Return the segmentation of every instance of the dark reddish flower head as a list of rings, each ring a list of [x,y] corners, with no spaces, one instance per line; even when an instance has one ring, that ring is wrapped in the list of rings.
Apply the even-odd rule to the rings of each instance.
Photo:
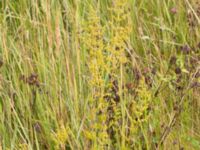
[[[175,70],[176,75],[177,74],[181,74],[181,68],[177,67]]]
[[[181,47],[181,51],[186,54],[188,54],[191,50],[191,48],[187,45],[185,45]]]

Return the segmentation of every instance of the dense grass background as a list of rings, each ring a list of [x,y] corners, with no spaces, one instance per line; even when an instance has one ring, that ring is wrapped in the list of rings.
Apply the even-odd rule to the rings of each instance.
[[[200,150],[200,34],[200,3],[196,0],[91,0],[0,0],[0,149],[105,149],[133,149]],[[100,77],[105,85],[110,81],[113,85],[106,87],[99,87],[92,83],[95,75],[90,66],[95,65],[93,60],[101,60],[97,54],[90,54],[93,47],[88,49],[86,45],[96,41],[92,33],[103,30],[102,40],[104,45],[116,37],[120,40],[120,36],[114,28],[118,25],[123,31],[128,25],[128,32],[122,32],[127,40],[122,42],[122,52],[126,55],[127,63],[122,63],[114,70],[114,60],[121,60],[117,56],[113,59],[108,50],[102,57],[111,56],[106,63],[109,75],[103,72]],[[118,12],[124,12],[127,18],[123,22],[117,23],[113,19]],[[110,94],[120,97],[112,102],[111,98],[106,98],[104,93],[96,96],[98,90],[102,91],[106,90]],[[110,11],[118,2],[124,3],[123,7],[118,7],[114,12]],[[91,18],[97,18],[99,27],[92,23]],[[105,108],[98,109],[100,101]],[[92,27],[88,37],[85,32]],[[96,64],[98,70],[102,70],[101,65]],[[117,86],[118,91],[109,91]],[[110,120],[116,120],[113,125]],[[142,111],[142,116],[137,112]],[[101,127],[92,127],[96,125]]]

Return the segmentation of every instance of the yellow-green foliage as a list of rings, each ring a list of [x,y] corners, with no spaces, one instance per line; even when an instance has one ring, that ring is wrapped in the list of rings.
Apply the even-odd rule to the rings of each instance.
[[[112,5],[110,9],[109,10],[111,14],[111,15],[108,21],[109,23],[108,22],[109,41],[107,45],[106,44],[106,49],[108,53],[107,59],[107,63],[110,63],[110,68],[109,73],[111,73],[113,77],[114,77],[118,76],[119,72],[120,68],[119,70],[120,65],[122,65],[127,62],[127,59],[125,55],[126,53],[127,43],[128,45],[130,40],[131,26],[130,13],[128,9],[128,6],[129,4],[127,0],[123,0],[123,1],[118,0],[118,1],[112,3]]]
[[[199,101],[200,73],[199,67],[200,45],[199,36],[200,30],[199,25],[200,11],[198,0],[170,0],[0,0],[0,149],[45,150],[121,150],[187,149],[200,150],[200,105]]]
[[[104,80],[103,76],[106,68],[105,61],[104,51],[103,36],[103,29],[100,23],[100,17],[98,16],[98,12],[93,9],[95,8],[90,8],[88,20],[84,25],[86,26],[83,29],[84,34],[82,38],[82,39],[84,46],[88,52],[87,64],[88,66],[91,77],[89,81],[92,88],[94,85],[94,93],[96,97],[101,96],[101,92],[104,85]]]
[[[18,149],[21,150],[28,150],[28,145],[24,143],[23,144],[19,144]]]
[[[151,97],[151,93],[148,89],[147,84],[146,86],[145,81],[143,77],[139,82],[138,88],[136,89],[137,95],[138,96],[134,99],[132,101],[130,109],[130,114],[132,118],[131,119],[131,130],[133,134],[137,132],[141,125],[143,123],[147,122],[149,118],[149,108],[151,107],[150,105],[152,104]]]
[[[130,13],[128,10],[128,1],[116,1],[116,3],[112,3],[109,9],[111,15],[109,21],[107,30],[105,25],[101,23],[101,18],[100,18],[98,9],[93,8],[89,8],[89,12],[87,20],[84,24],[82,41],[83,47],[87,50],[88,54],[87,59],[87,63],[88,69],[90,74],[88,82],[91,89],[91,97],[89,97],[90,101],[91,117],[89,117],[90,122],[92,122],[92,128],[88,127],[90,131],[85,131],[86,136],[91,140],[97,140],[94,132],[96,131],[100,143],[107,144],[108,140],[108,130],[112,130],[111,136],[115,136],[116,132],[119,131],[118,124],[121,117],[120,107],[118,103],[115,99],[117,95],[119,98],[119,87],[122,88],[118,84],[122,79],[121,72],[120,72],[124,64],[128,62],[126,55],[127,44],[129,44],[131,30]],[[115,88],[115,91],[111,90]],[[90,130],[94,128],[94,131]],[[108,34],[105,33],[108,32]]]
[[[69,137],[69,129],[63,125],[62,125],[58,128],[57,128],[56,132],[51,135],[53,140],[55,143],[55,149],[65,149],[65,146]]]
[[[107,66],[105,60],[105,56],[104,52],[105,46],[103,42],[103,27],[102,27],[100,22],[100,18],[98,14],[99,12],[94,9],[95,8],[90,8],[88,19],[88,20],[84,25],[86,26],[82,29],[84,30],[84,34],[82,40],[84,48],[87,50],[88,54],[87,61],[88,69],[90,74],[89,79],[89,87],[91,87],[91,94],[89,97],[89,108],[90,112],[88,118],[90,122],[90,125],[87,132],[87,129],[85,132],[86,137],[93,141],[97,142],[101,145],[108,144],[108,139],[106,123],[107,117],[107,104],[105,100],[104,101],[105,87],[105,76],[107,68]]]

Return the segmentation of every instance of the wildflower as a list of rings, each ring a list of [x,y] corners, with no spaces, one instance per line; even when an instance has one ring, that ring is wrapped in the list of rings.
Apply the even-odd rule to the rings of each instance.
[[[178,12],[176,7],[174,7],[170,9],[170,12],[173,14],[177,14],[177,12]]]
[[[33,125],[33,126],[36,132],[41,133],[41,126],[38,122]]]
[[[132,83],[126,83],[126,88],[129,89],[133,89],[134,88],[134,84]]]
[[[84,33],[82,37],[81,42],[88,53],[88,70],[90,78],[88,83],[91,88],[90,109],[92,113],[90,121],[93,123],[90,127],[90,132],[86,128],[85,136],[89,139],[93,141],[100,140],[100,143],[104,145],[109,142],[105,137],[110,137],[111,141],[115,141],[115,136],[119,130],[118,126],[121,118],[121,110],[119,104],[121,97],[119,90],[120,86],[117,82],[121,80],[120,68],[124,66],[128,61],[126,54],[127,43],[129,43],[130,34],[131,30],[130,19],[130,15],[127,8],[128,6],[128,1],[124,0],[120,1],[119,0],[113,3],[113,7],[109,9],[111,16],[109,20],[109,26],[107,31],[101,23],[100,18],[98,14],[98,9],[94,9],[92,6],[89,10],[88,22],[85,23]],[[94,135],[99,135],[98,139],[93,138]],[[107,40],[107,41],[103,40],[106,35]],[[105,35],[104,30],[108,32]]]
[[[40,83],[38,79],[38,75],[34,73],[33,72],[30,76],[26,77],[24,76],[26,75],[21,75],[19,79],[28,84],[32,86],[36,86],[39,87],[40,85]]]
[[[87,51],[88,53],[88,60],[87,62],[90,79],[88,83],[91,88],[90,107],[90,114],[87,119],[91,121],[90,122],[89,128],[84,129],[84,136],[91,141],[98,141],[98,145],[101,146],[108,144],[106,120],[107,120],[107,109],[108,105],[105,99],[106,94],[105,90],[109,85],[105,83],[105,75],[107,74],[108,66],[106,63],[107,52],[105,52],[105,45],[103,41],[103,30],[104,30],[100,22],[100,18],[98,15],[98,9],[91,7],[89,11],[88,22],[86,22],[83,26],[85,32],[84,32],[82,37],[81,42]],[[98,138],[95,137],[98,136]]]
[[[28,144],[26,143],[21,143],[18,145],[18,149],[21,150],[28,150],[29,148],[28,149]]]
[[[136,90],[137,94],[137,98],[132,101],[130,108],[130,113],[132,117],[130,128],[131,128],[131,132],[135,135],[139,129],[140,124],[147,122],[149,118],[149,114],[148,112],[150,108],[151,100],[151,93],[148,89],[147,84],[146,86],[144,77],[142,77]]]
[[[181,74],[182,70],[181,72],[181,68],[177,67],[175,70],[176,75],[177,74]]]
[[[191,50],[191,48],[187,45],[185,45],[181,47],[181,51],[186,54],[188,54]]]
[[[66,143],[69,137],[68,135],[69,135],[68,131],[69,133],[69,128],[68,128],[63,125],[60,125],[62,126],[58,128],[55,133],[52,134],[52,137],[56,145],[57,149],[60,147],[63,147]]]

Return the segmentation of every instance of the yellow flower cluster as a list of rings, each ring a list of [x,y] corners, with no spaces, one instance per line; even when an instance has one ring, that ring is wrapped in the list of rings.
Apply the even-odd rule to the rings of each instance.
[[[127,45],[126,45],[129,41],[131,30],[130,13],[128,12],[128,8],[127,4],[128,4],[127,0],[118,0],[113,4],[114,6],[110,9],[111,17],[109,21],[109,30],[108,30],[110,37],[109,36],[110,39],[108,44],[106,47],[106,49],[109,55],[107,58],[107,62],[110,63],[110,67],[109,68],[111,69],[110,73],[112,73],[112,71],[115,77],[116,71],[120,71],[119,70],[120,65],[125,63],[127,62],[126,55],[125,57],[126,51]]]
[[[113,3],[109,10],[111,15],[110,19],[108,20],[109,24],[108,30],[107,32],[109,37],[108,38],[108,42],[106,46],[107,57],[106,58],[107,65],[109,66],[108,73],[110,77],[109,84],[111,89],[115,89],[113,90],[109,89],[107,95],[111,95],[109,103],[109,109],[110,107],[109,116],[109,120],[108,124],[110,137],[114,145],[114,142],[115,144],[118,137],[119,139],[120,129],[120,122],[122,122],[122,115],[120,101],[124,100],[123,99],[122,95],[123,95],[122,85],[123,79],[121,72],[122,69],[125,64],[128,63],[128,58],[127,60],[126,54],[127,44],[129,44],[131,29],[131,22],[130,13],[128,9],[128,0],[118,0],[114,2]],[[121,92],[120,94],[120,90],[121,88]]]
[[[107,68],[104,51],[105,47],[103,40],[103,28],[101,25],[100,21],[100,17],[98,16],[98,12],[94,8],[90,8],[88,20],[89,21],[85,22],[84,33],[82,39],[82,43],[88,53],[88,57],[87,61],[88,69],[90,74],[89,85],[92,89],[91,88],[92,95],[91,93],[90,101],[89,106],[90,104],[91,115],[89,116],[88,117],[91,123],[91,125],[88,130],[85,130],[85,136],[89,139],[95,142],[99,145],[103,146],[108,143],[108,139],[106,122],[107,118],[106,114],[107,108],[107,104],[104,99],[105,85],[105,75]],[[98,137],[98,139],[96,138],[94,137]]]
[[[63,124],[61,127],[57,129],[56,133],[52,134],[52,137],[56,145],[56,147],[54,148],[59,149],[63,149],[61,148],[65,147],[67,141],[69,137],[68,136],[68,128],[66,128]]]
[[[121,117],[121,109],[119,104],[120,100],[119,86],[118,83],[122,81],[121,69],[125,63],[127,63],[126,53],[127,43],[129,43],[130,36],[131,30],[130,13],[128,10],[128,0],[117,0],[112,5],[109,10],[111,15],[108,21],[108,26],[101,23],[101,19],[98,13],[99,9],[91,8],[89,10],[87,21],[84,22],[83,31],[84,31],[81,38],[81,43],[85,50],[87,50],[87,63],[89,75],[89,87],[91,88],[90,103],[90,109],[92,115],[88,116],[91,124],[89,131],[85,129],[85,136],[89,139],[94,141],[99,144],[105,145],[114,140],[116,135],[111,134],[118,134],[119,129],[118,127]],[[111,141],[108,140],[110,136]]]
[[[28,150],[29,148],[28,149],[28,144],[25,143],[21,143],[18,145],[18,149],[21,150]]]
[[[143,78],[139,81],[139,85],[137,89],[136,88],[137,95],[136,99],[133,100],[131,105],[130,112],[132,118],[131,123],[131,129],[132,133],[133,133],[137,132],[141,124],[148,121],[149,117],[149,108],[151,104],[151,92],[149,91],[144,78]]]
[[[105,69],[105,64],[103,52],[104,47],[103,40],[103,28],[102,28],[100,23],[100,19],[95,10],[91,8],[89,13],[90,15],[88,19],[88,22],[86,22],[84,30],[84,36],[82,40],[83,40],[84,45],[88,51],[89,55],[88,59],[88,63],[89,71],[91,75],[91,79],[89,81],[91,86],[95,87],[95,90],[101,91],[102,86],[103,88],[104,82],[103,76]],[[94,92],[99,96],[100,93],[97,93],[97,91]]]

